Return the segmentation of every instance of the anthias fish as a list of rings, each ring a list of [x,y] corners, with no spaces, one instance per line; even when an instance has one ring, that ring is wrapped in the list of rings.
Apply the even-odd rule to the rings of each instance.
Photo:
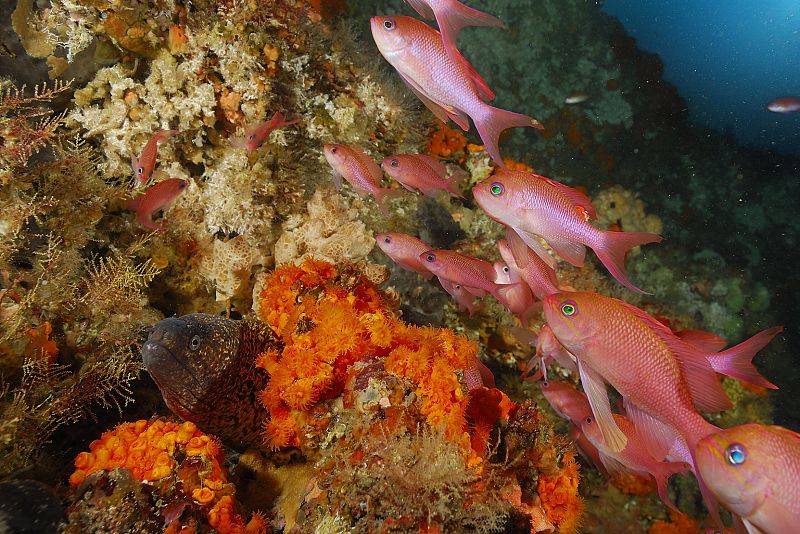
[[[498,295],[501,297],[499,301],[509,312],[519,317],[523,324],[527,322],[527,314],[534,304],[535,300],[530,288],[528,287],[527,283],[520,278],[519,274],[503,262],[498,262],[493,263],[496,272],[495,283],[507,286],[499,288]]]
[[[574,358],[561,344],[556,338],[549,325],[544,324],[541,328],[534,342],[536,349],[534,356],[530,359],[523,374],[523,378],[527,381],[537,381],[542,377],[547,381],[547,366],[550,362],[555,361],[563,368],[576,373],[577,369]],[[538,364],[539,368],[534,375],[527,376]]]
[[[448,280],[437,276],[437,278],[444,290],[450,295],[460,311],[467,311],[470,317],[472,316],[479,306],[477,302],[478,297],[464,289],[464,287],[459,284],[454,284]]]
[[[770,111],[780,113],[800,112],[800,97],[788,96],[777,98],[768,103],[767,108]]]
[[[718,430],[701,416],[697,411],[715,412],[728,409],[731,405],[705,353],[675,335],[666,327],[641,310],[627,303],[591,292],[553,294],[544,299],[545,318],[559,342],[577,358],[581,381],[604,439],[611,451],[618,452],[624,449],[627,439],[613,419],[605,386],[607,381],[624,397],[627,416],[631,419],[654,457],[663,459],[675,445],[675,433],[685,441],[690,457],[681,459],[691,463],[710,512],[717,520],[718,509],[697,471],[693,451],[699,441]],[[751,373],[757,374],[749,360],[779,331],[779,327],[764,335],[758,335],[716,355],[738,360],[740,369],[746,361]]]
[[[586,196],[575,189],[550,179],[524,172],[504,170],[474,186],[473,193],[476,201],[490,217],[508,227],[545,262],[553,261],[536,238],[541,236],[561,258],[578,267],[583,267],[586,246],[592,248],[600,260],[618,281],[633,291],[642,292],[627,277],[624,262],[626,253],[635,246],[662,241],[661,237],[655,234],[640,232],[617,232],[600,230],[589,224],[588,219],[594,218],[594,209]],[[510,241],[517,265],[523,269],[527,262],[523,252],[515,249],[514,241]]]
[[[130,210],[136,212],[136,221],[147,228],[158,231],[162,231],[165,229],[163,224],[156,224],[152,217],[158,212],[167,208],[185,191],[189,184],[186,180],[174,178],[170,178],[162,181],[150,187],[141,195],[129,200],[126,207]]]
[[[427,280],[431,279],[433,275],[426,267],[420,259],[420,255],[425,252],[432,249],[432,247],[418,238],[407,234],[395,232],[376,234],[376,243],[381,250],[386,254],[399,266],[404,269],[417,273]]]
[[[431,156],[416,154],[398,154],[384,159],[381,166],[384,171],[409,191],[420,192],[429,197],[435,198],[440,191],[446,191],[456,196],[464,198],[456,185],[458,179],[454,176],[448,176],[447,170],[442,162]]]
[[[537,299],[541,300],[546,296],[560,291],[557,284],[556,272],[552,268],[537,255],[532,253],[526,246],[522,252],[527,259],[527,263],[524,268],[520,268],[517,264],[510,245],[506,240],[498,240],[497,246],[501,256],[510,269],[518,275],[530,287]]]
[[[239,450],[251,447],[259,447],[263,424],[268,415],[262,403],[253,401],[266,386],[269,378],[266,372],[254,364],[255,357],[270,348],[281,350],[280,343],[267,325],[259,321],[235,321],[211,314],[193,314],[165,319],[154,326],[141,349],[141,356],[146,369],[157,385],[169,409],[185,420],[195,422],[202,429],[219,437],[227,444]]]
[[[231,141],[234,146],[240,148],[244,148],[248,151],[252,151],[260,147],[268,139],[271,132],[277,129],[300,122],[300,118],[286,121],[282,113],[276,111],[270,119],[252,127],[246,130],[242,138],[235,138]]]
[[[398,192],[380,186],[383,177],[383,173],[376,163],[359,148],[338,144],[325,144],[324,149],[324,155],[334,171],[333,179],[337,191],[341,188],[343,178],[348,181],[359,196],[364,197],[371,193],[382,212],[387,213],[386,207],[383,203],[386,197],[397,195]]]
[[[493,27],[505,28],[503,22],[491,15],[471,8],[456,0],[406,0],[420,16],[429,19],[435,19],[439,28],[445,48],[452,57],[457,57],[458,52],[456,45],[458,36],[462,28],[470,26]]]
[[[446,122],[450,118],[466,132],[469,128],[469,118],[472,119],[489,155],[500,166],[504,165],[499,148],[499,138],[502,131],[514,127],[531,127],[542,128],[540,123],[528,116],[492,107],[485,102],[494,98],[494,94],[483,79],[457,51],[455,60],[447,53],[439,32],[414,18],[403,16],[378,16],[371,19],[372,35],[382,55],[397,71],[405,83],[436,116]]]
[[[447,250],[431,250],[421,254],[420,259],[426,268],[441,279],[448,280],[453,284],[460,285],[468,292],[478,297],[482,297],[489,293],[499,300],[498,291],[502,286],[495,283],[496,273],[493,266],[488,262],[453,251]]]
[[[179,132],[176,130],[160,130],[155,132],[146,144],[138,158],[134,155],[131,155],[131,165],[133,173],[137,180],[136,184],[138,185],[145,182],[150,179],[155,168],[158,148],[158,143]]]
[[[698,468],[705,482],[716,497],[732,512],[744,520],[750,533],[753,526],[766,534],[777,534],[797,532],[800,523],[800,434],[781,427],[756,424],[745,424],[711,434],[699,442],[696,449]]]
[[[586,417],[581,424],[581,430],[598,450],[600,459],[603,464],[610,473],[624,473],[628,470],[643,474],[652,475],[656,482],[658,494],[662,501],[673,510],[678,511],[675,506],[669,498],[667,490],[669,478],[673,475],[687,471],[690,467],[682,462],[666,462],[653,457],[649,452],[634,426],[628,418],[618,414],[614,414],[614,418],[618,426],[627,438],[626,447],[621,451],[615,452],[607,447],[601,431],[591,416]]]

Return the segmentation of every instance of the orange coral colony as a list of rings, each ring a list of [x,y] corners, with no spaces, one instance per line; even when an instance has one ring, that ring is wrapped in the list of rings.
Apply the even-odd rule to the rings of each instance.
[[[214,438],[198,430],[195,424],[190,422],[180,423],[161,418],[149,421],[141,420],[131,423],[122,423],[112,430],[103,433],[100,439],[91,442],[89,452],[80,452],[74,462],[76,469],[70,477],[69,482],[72,487],[77,487],[91,474],[101,471],[109,471],[119,468],[128,469],[136,480],[152,484],[158,488],[173,484],[179,485],[185,495],[204,508],[210,525],[221,533],[238,534],[263,532],[267,528],[264,519],[256,513],[247,525],[235,509],[233,497],[235,489],[228,481],[227,471],[221,465],[225,461],[219,445]],[[175,529],[177,521],[169,526]]]
[[[551,476],[542,474],[539,478],[538,487],[538,493],[542,501],[542,506],[549,520],[553,522],[560,533],[565,534],[577,532],[583,513],[584,504],[578,492],[580,466],[576,461],[574,452],[567,452],[563,457],[561,470],[556,474]]]
[[[387,373],[409,381],[421,403],[421,412],[430,426],[443,429],[447,438],[461,444],[467,456],[485,454],[486,438],[471,439],[467,415],[471,396],[463,382],[463,372],[474,364],[477,351],[476,343],[447,329],[411,326],[397,320],[381,293],[355,266],[341,266],[310,259],[299,266],[289,265],[277,268],[267,279],[259,301],[259,314],[275,331],[285,345],[284,351],[269,351],[259,357],[255,363],[270,373],[270,381],[260,397],[271,414],[265,426],[265,438],[270,447],[301,446],[304,425],[314,425],[327,410],[314,410],[320,402],[341,395],[351,373],[351,365],[365,355],[381,359]],[[501,391],[492,389],[494,420],[488,421],[486,413],[480,414],[479,427],[482,433],[499,419],[507,419],[514,405]],[[475,393],[482,399],[486,393]]]

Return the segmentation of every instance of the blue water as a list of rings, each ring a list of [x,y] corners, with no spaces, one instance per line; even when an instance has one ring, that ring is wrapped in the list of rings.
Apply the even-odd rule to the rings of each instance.
[[[783,154],[800,156],[800,113],[779,114],[766,111],[766,104],[776,96],[800,96],[800,0],[605,0],[603,10],[619,18],[641,48],[659,55],[665,63],[664,78],[674,84],[688,104],[690,116],[694,122],[734,135],[741,143],[759,148],[772,149]]]

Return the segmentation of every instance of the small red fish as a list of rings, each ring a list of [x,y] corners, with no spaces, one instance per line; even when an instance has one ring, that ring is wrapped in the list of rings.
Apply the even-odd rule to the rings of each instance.
[[[607,446],[602,433],[592,417],[587,415],[581,426],[581,430],[597,449],[601,460],[610,473],[624,473],[629,470],[642,474],[651,474],[656,481],[658,494],[662,501],[673,510],[679,511],[668,497],[667,489],[669,478],[674,474],[678,474],[689,470],[689,465],[683,462],[666,462],[654,457],[648,450],[633,424],[627,417],[617,414],[612,414],[617,425],[627,437],[627,443],[622,451],[613,451]]]
[[[376,243],[380,249],[392,259],[397,265],[406,270],[415,272],[427,280],[431,279],[433,275],[420,260],[420,255],[424,252],[431,250],[430,246],[421,240],[413,236],[407,234],[395,232],[389,232],[376,235]]]
[[[477,303],[477,297],[473,294],[467,291],[464,287],[459,284],[455,284],[441,277],[437,277],[440,283],[447,293],[450,295],[460,311],[466,310],[471,317],[479,307]]]
[[[529,311],[534,304],[535,300],[531,291],[526,282],[521,279],[515,271],[511,270],[509,266],[502,262],[497,261],[493,264],[496,274],[495,283],[500,284],[507,287],[501,287],[498,292],[500,297],[499,302],[511,313],[519,318],[524,325],[527,321]]]
[[[179,132],[176,130],[159,130],[153,134],[151,138],[146,144],[138,158],[135,155],[131,155],[131,165],[134,175],[138,181],[137,186],[142,183],[146,182],[151,176],[155,168],[158,148],[158,143]]]
[[[246,130],[242,138],[235,138],[231,141],[232,145],[238,148],[244,148],[248,151],[252,151],[260,147],[268,138],[272,131],[290,125],[298,123],[302,119],[294,119],[287,122],[281,112],[275,112],[270,119],[252,127]]]
[[[754,527],[760,532],[777,534],[797,532],[800,522],[800,434],[781,427],[756,424],[745,424],[711,434],[699,442],[696,449],[697,462],[701,475],[715,496],[732,512],[740,516],[747,527],[747,532],[755,532]]]
[[[586,195],[575,189],[545,177],[525,172],[503,170],[473,187],[473,194],[478,205],[493,219],[513,230],[520,240],[552,267],[555,263],[536,237],[544,238],[559,256],[576,267],[583,267],[587,245],[593,249],[602,263],[619,282],[633,291],[643,292],[632,283],[626,273],[624,261],[627,251],[635,246],[662,241],[661,237],[655,234],[642,232],[619,232],[599,230],[587,221],[595,216],[594,208]],[[516,238],[508,240],[517,265],[524,269],[529,261],[527,255],[515,245]]]
[[[174,178],[170,178],[162,181],[148,188],[143,194],[131,199],[127,203],[127,209],[136,212],[136,221],[147,228],[157,231],[163,231],[165,227],[154,222],[153,217],[159,210],[163,210],[170,206],[185,190],[190,183],[186,180]]]
[[[512,251],[511,246],[506,240],[498,240],[497,245],[498,249],[503,259],[511,270],[515,272],[520,278],[526,282],[536,297],[541,300],[548,295],[559,292],[558,284],[555,271],[536,254],[531,252],[524,244],[521,248],[523,253],[529,259],[524,268],[520,268],[517,264]],[[513,234],[515,238],[517,234]]]
[[[442,162],[433,157],[419,154],[398,154],[383,160],[381,167],[388,175],[396,180],[406,189],[413,192],[421,192],[427,197],[435,198],[440,191],[444,190],[456,196],[463,198],[463,196],[456,186],[458,180],[457,176],[448,176],[447,170]]]
[[[489,293],[499,300],[503,297],[499,296],[499,290],[502,286],[495,283],[496,273],[491,263],[450,250],[431,250],[421,254],[420,259],[427,269],[442,279],[448,280],[453,284],[461,285],[468,292],[478,297],[482,297]]]
[[[506,28],[502,21],[491,15],[471,8],[456,0],[406,0],[420,16],[429,19],[435,19],[439,28],[444,46],[448,53],[453,57],[459,55],[456,45],[458,36],[462,28],[470,26],[493,27]]]
[[[788,96],[777,98],[768,103],[767,108],[770,112],[785,113],[796,112],[800,111],[800,97]]]
[[[386,215],[387,211],[383,203],[384,198],[399,195],[399,192],[380,186],[383,174],[377,164],[359,148],[338,144],[325,144],[324,149],[324,155],[334,171],[333,179],[337,190],[341,188],[343,177],[350,183],[359,196],[364,197],[369,194],[373,196],[381,211]]]
[[[547,381],[547,366],[550,362],[555,361],[564,369],[577,373],[577,369],[574,358],[561,344],[556,338],[548,324],[544,324],[534,342],[536,349],[534,356],[530,359],[523,374],[522,378],[527,381],[534,382],[543,377]],[[538,364],[539,368],[535,374],[531,376],[527,376]]]
[[[527,116],[493,107],[486,103],[495,97],[485,81],[461,54],[455,51],[455,59],[447,52],[439,32],[412,17],[402,16],[391,17],[378,16],[371,19],[371,29],[373,37],[382,55],[397,71],[405,83],[436,116],[445,122],[451,119],[465,131],[469,130],[469,119],[472,119],[489,155],[501,167],[505,166],[499,151],[499,137],[504,130],[514,127],[528,127],[543,128],[539,122]]]

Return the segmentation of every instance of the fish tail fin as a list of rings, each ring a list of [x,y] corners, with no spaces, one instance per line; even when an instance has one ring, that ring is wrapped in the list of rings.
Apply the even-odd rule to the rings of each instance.
[[[455,1],[453,2],[448,2],[446,6],[435,13],[437,23],[441,33],[445,48],[450,55],[453,52],[457,52],[457,47],[456,42],[461,30],[465,27],[471,26],[492,27],[506,28],[504,23],[494,16],[484,12],[476,10],[465,5],[460,2]]]
[[[625,257],[628,251],[635,246],[662,241],[662,237],[656,234],[643,232],[627,232],[601,231],[599,243],[591,246],[600,260],[618,282],[635,292],[647,294],[632,283],[627,275],[625,267]]]
[[[771,341],[775,336],[783,331],[782,325],[761,331],[750,338],[728,349],[717,354],[717,356],[724,356],[724,367],[716,370],[721,373],[755,385],[771,389],[779,388],[761,375],[752,363],[753,357]]]
[[[675,474],[679,474],[687,471],[690,469],[689,465],[683,462],[663,462],[658,464],[657,468],[653,474],[657,485],[657,492],[662,501],[670,508],[675,511],[679,511],[672,501],[668,497],[668,483],[671,476]]]
[[[476,113],[472,117],[482,141],[492,159],[501,167],[506,167],[501,157],[499,147],[499,139],[502,132],[507,129],[515,127],[529,127],[542,128],[540,123],[529,116],[485,105],[480,113]]]
[[[375,190],[374,195],[375,201],[378,206],[380,210],[384,215],[388,215],[388,210],[384,203],[385,200],[398,197],[402,195],[402,191],[388,188],[379,188]]]

